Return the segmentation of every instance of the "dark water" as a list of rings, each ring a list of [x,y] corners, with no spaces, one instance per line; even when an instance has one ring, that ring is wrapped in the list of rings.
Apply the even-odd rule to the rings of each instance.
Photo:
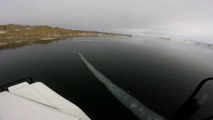
[[[110,93],[102,83],[100,83],[88,69],[78,55],[72,52],[79,52],[98,70],[111,80],[115,84],[137,99],[143,104],[152,110],[161,115],[165,118],[169,118],[188,97],[199,82],[203,79],[207,77],[213,76],[213,49],[210,49],[203,47],[148,38],[120,37],[84,37],[82,38],[76,38],[55,42],[45,45],[33,45],[11,50],[6,50],[0,51],[0,85],[25,77],[30,76],[36,81],[41,81],[54,90],[83,109],[88,116],[93,120],[137,120],[137,118]],[[213,114],[213,93],[213,84],[210,83],[202,89],[201,93],[209,93],[209,97],[204,105],[193,118],[193,120],[198,120]]]

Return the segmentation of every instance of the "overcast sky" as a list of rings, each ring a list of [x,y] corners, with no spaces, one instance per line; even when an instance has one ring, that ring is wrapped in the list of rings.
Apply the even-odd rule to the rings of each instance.
[[[49,25],[76,29],[93,30],[108,31],[127,32],[135,34],[139,34],[143,32],[149,34],[155,33],[158,34],[164,33],[181,35],[185,36],[213,38],[213,0],[0,0],[0,24],[18,23],[19,24],[45,25]]]

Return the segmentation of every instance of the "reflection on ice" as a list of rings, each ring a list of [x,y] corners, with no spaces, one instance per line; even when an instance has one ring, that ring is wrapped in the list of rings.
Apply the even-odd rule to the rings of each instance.
[[[76,40],[76,42],[93,42],[95,40]]]
[[[106,87],[117,100],[118,100],[134,114],[138,119],[143,120],[163,120],[165,119],[161,116],[157,114],[145,106],[136,99],[127,93],[122,89],[114,84],[107,78],[101,73],[92,66],[80,53],[78,53],[81,58],[87,66],[88,68],[100,82],[104,84]]]

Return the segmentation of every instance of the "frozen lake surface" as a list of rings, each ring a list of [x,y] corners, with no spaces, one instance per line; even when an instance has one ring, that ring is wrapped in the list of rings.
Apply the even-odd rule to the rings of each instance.
[[[203,79],[207,77],[213,76],[213,49],[195,45],[179,43],[157,39],[138,37],[79,37],[55,42],[44,45],[35,45],[27,46],[15,49],[9,49],[0,51],[0,85],[22,78],[30,76],[36,81],[41,81],[58,93],[78,106],[93,120],[118,120],[122,119],[129,120],[139,120],[133,111],[124,105],[126,104],[135,107],[132,101],[124,102],[120,100],[122,96],[115,96],[119,93],[124,93],[124,96],[130,96],[131,100],[139,102],[152,112],[166,119],[170,117],[189,96],[199,82]],[[212,114],[213,108],[213,84],[209,83],[202,89],[201,94],[208,93],[209,97],[204,105],[193,118],[193,120],[200,120]],[[75,53],[81,53],[86,60],[100,73],[107,78],[107,81],[101,81],[92,73],[80,56]]]

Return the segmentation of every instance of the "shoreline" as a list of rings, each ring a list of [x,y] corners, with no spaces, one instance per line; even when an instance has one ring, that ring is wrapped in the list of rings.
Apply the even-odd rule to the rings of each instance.
[[[36,26],[22,25],[10,24],[8,25],[0,25],[0,50],[7,49],[12,49],[17,48],[23,46],[35,44],[47,44],[52,42],[66,39],[76,37],[93,37],[112,36],[131,36],[129,35],[120,34],[112,33],[101,32],[91,31],[85,31],[75,30],[65,29],[57,27],[45,26]]]

